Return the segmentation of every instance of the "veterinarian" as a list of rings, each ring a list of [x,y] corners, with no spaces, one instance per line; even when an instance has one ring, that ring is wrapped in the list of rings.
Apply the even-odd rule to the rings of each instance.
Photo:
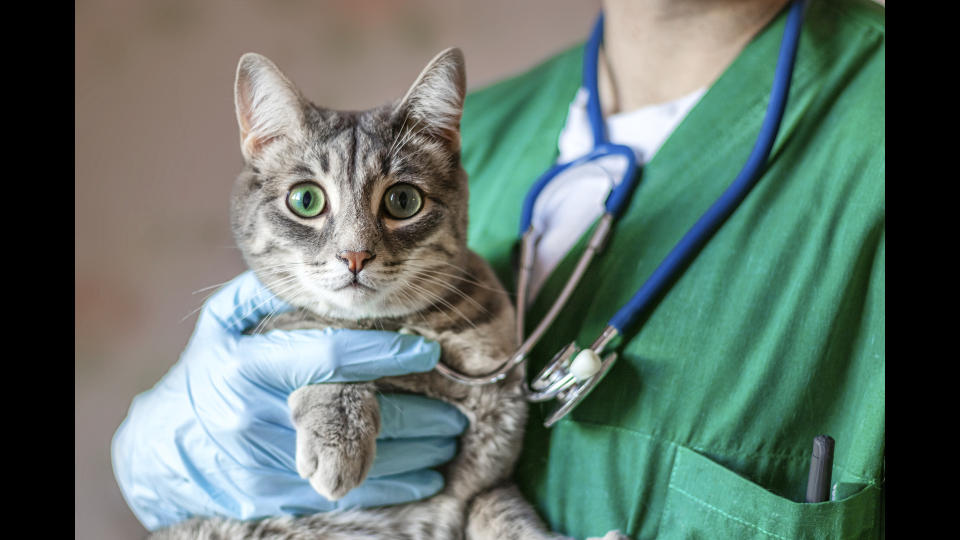
[[[885,47],[883,7],[860,0],[808,1],[786,110],[762,176],[742,203],[641,321],[619,338],[619,359],[595,392],[551,429],[542,426],[550,405],[534,404],[516,480],[552,529],[580,538],[617,528],[634,538],[870,538],[884,533],[885,355]],[[361,380],[434,368],[440,355],[436,345],[408,335],[327,330],[241,336],[241,331],[277,305],[248,272],[211,298],[181,359],[155,388],[137,397],[113,442],[116,477],[133,511],[150,530],[198,514],[244,518],[406,502],[441,490],[442,478],[431,468],[453,457],[464,418],[442,402],[384,395],[385,433],[370,480],[336,504],[321,500],[296,473],[283,393],[312,382]],[[609,138],[636,150],[640,181],[610,240],[563,311],[531,355],[527,374],[537,372],[564,344],[590,342],[734,178],[749,155],[765,112],[786,17],[786,1],[606,0],[599,91]],[[522,199],[543,170],[587,151],[591,143],[581,83],[583,47],[577,45],[519,76],[468,95],[462,119],[462,164],[471,177],[470,247],[491,261],[508,290],[516,286],[511,256],[516,240]],[[609,172],[596,168],[566,179],[542,195],[533,219],[543,225],[527,318],[528,328],[541,319],[569,275],[611,186]],[[822,433],[835,438],[830,500],[813,504],[804,502],[812,439]],[[329,364],[317,363],[317,350],[328,351]]]

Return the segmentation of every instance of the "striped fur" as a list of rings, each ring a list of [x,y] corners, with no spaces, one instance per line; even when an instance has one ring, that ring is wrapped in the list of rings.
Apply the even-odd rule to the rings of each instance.
[[[468,187],[459,158],[459,123],[465,88],[463,60],[459,50],[449,49],[433,59],[402,100],[365,112],[332,111],[309,104],[269,60],[257,55],[244,55],[238,68],[236,103],[246,167],[237,180],[233,196],[232,227],[246,261],[264,284],[298,310],[266,318],[251,332],[332,326],[349,328],[410,329],[442,344],[444,362],[463,372],[478,374],[495,369],[515,350],[513,305],[486,262],[466,248]],[[454,404],[470,419],[455,459],[442,468],[446,485],[439,495],[412,504],[245,522],[220,519],[195,519],[156,533],[155,538],[369,539],[562,538],[548,531],[509,480],[520,449],[526,413],[520,368],[500,383],[475,388],[450,382],[435,372],[382,379],[372,383],[311,385],[293,392],[289,400],[298,435],[297,468],[321,494],[336,500],[361,482],[372,464],[379,421],[376,393],[386,391],[416,392]],[[287,191],[304,179],[318,183],[326,193],[327,207],[319,216],[304,220],[286,206]],[[392,219],[383,205],[384,192],[397,182],[415,185],[424,196],[421,212],[406,220]],[[354,276],[338,255],[345,250],[374,254]]]

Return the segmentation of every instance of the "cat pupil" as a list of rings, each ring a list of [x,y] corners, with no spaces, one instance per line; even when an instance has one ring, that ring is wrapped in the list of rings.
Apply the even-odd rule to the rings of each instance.
[[[311,204],[312,195],[308,192],[305,192],[302,196],[302,204],[304,208],[310,208]]]
[[[402,209],[406,209],[408,199],[408,195],[406,193],[402,192],[398,194],[398,200],[399,204]]]

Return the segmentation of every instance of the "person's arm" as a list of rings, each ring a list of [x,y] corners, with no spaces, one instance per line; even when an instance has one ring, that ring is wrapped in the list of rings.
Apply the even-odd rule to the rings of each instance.
[[[127,503],[147,529],[154,530],[196,516],[223,516],[247,520],[272,515],[316,513],[336,509],[404,503],[433,495],[443,487],[443,477],[432,468],[452,459],[456,452],[456,438],[468,424],[464,416],[449,404],[414,395],[379,395],[382,420],[376,459],[366,481],[337,502],[324,499],[297,473],[295,463],[296,438],[287,403],[288,394],[305,385],[326,382],[354,382],[433,369],[440,356],[439,345],[416,336],[377,331],[320,330],[272,331],[262,335],[243,335],[266,314],[287,309],[248,271],[222,288],[205,305],[192,338],[177,364],[150,390],[137,396],[111,444],[114,473]]]

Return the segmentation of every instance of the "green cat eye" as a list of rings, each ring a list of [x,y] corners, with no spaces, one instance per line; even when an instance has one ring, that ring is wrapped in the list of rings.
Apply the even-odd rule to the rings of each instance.
[[[325,207],[325,195],[322,189],[317,184],[310,182],[304,182],[293,186],[288,193],[286,202],[289,209],[298,216],[305,218],[312,218],[322,213]]]
[[[408,184],[397,184],[388,189],[384,196],[384,205],[387,211],[393,218],[400,219],[406,219],[411,217],[417,213],[421,208],[423,203],[421,194],[419,190],[413,186]]]

